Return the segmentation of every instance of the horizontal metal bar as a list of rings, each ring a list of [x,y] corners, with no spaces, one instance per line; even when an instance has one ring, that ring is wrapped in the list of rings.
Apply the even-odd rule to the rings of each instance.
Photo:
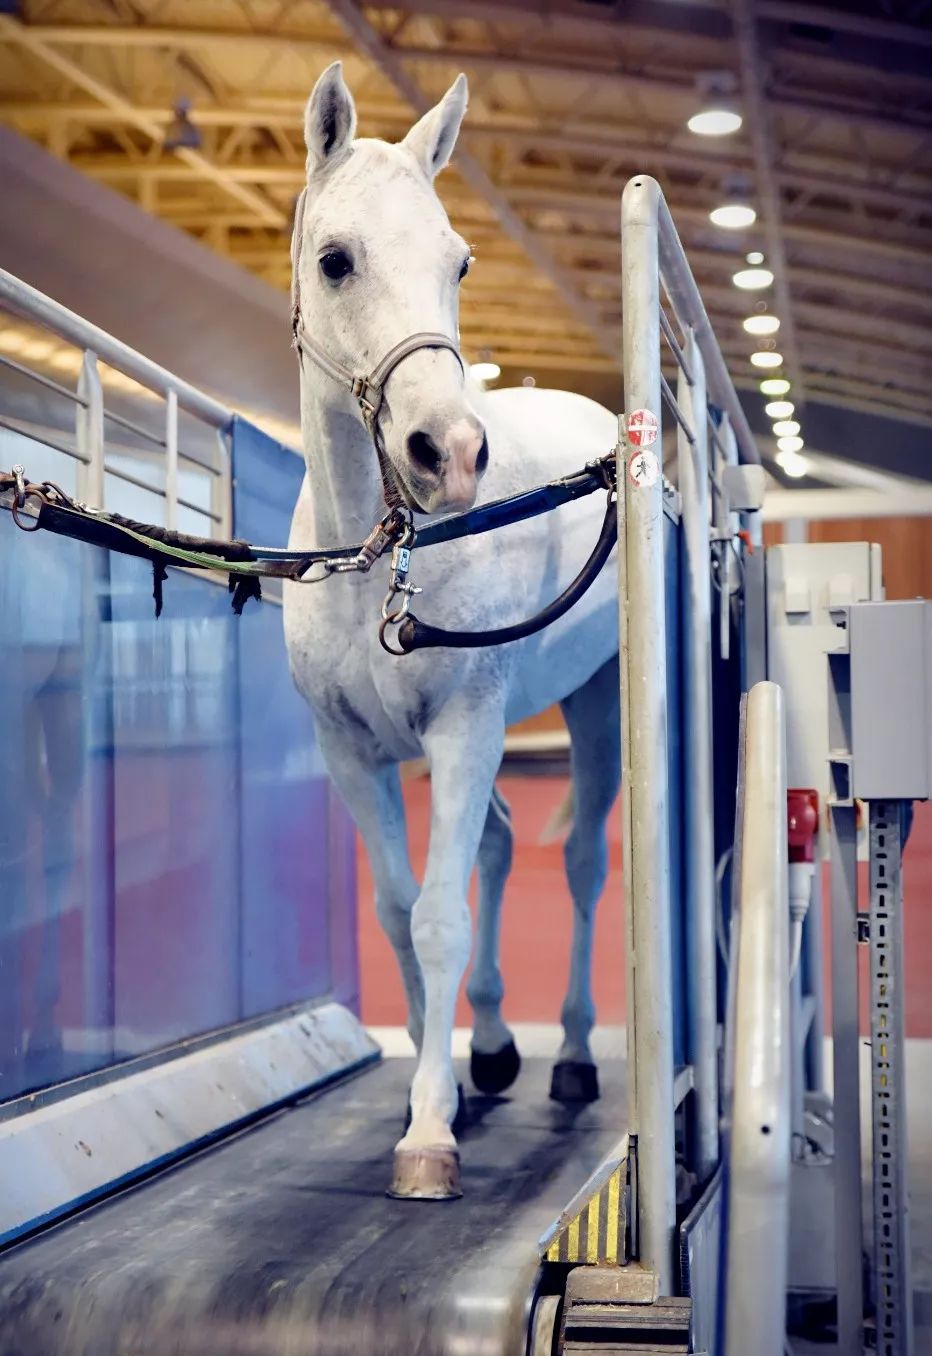
[[[154,444],[164,449],[165,445],[164,439],[123,416],[104,408],[103,417],[108,420]]]
[[[662,192],[658,185],[659,266],[664,289],[683,332],[692,329],[705,367],[708,394],[714,404],[728,413],[735,434],[741,461],[759,464],[761,460],[755,439],[739,400],[704,306],[703,302]]]
[[[0,364],[7,367],[76,403],[82,405],[86,403],[75,391],[68,388],[50,378],[27,367],[4,355],[0,355]]]
[[[678,405],[676,398],[667,380],[661,372],[660,379],[662,396],[684,433],[690,445],[695,446],[695,436]]]
[[[178,453],[179,460],[185,461],[216,477],[223,476],[222,468],[216,466],[179,448]]]
[[[694,384],[692,375],[687,364],[685,355],[666,314],[661,305],[659,313],[661,328],[674,355],[677,362],[690,386]]]
[[[88,460],[72,449],[54,441],[43,433],[28,426],[23,426],[17,421],[0,417],[0,427],[4,428],[41,445],[49,447],[73,459],[87,464]]]
[[[164,488],[152,484],[134,476],[129,473],[105,464],[105,474],[113,476],[136,487],[165,499],[167,494]],[[176,503],[214,522],[219,522],[221,517],[213,511],[178,496]]]
[[[91,350],[103,361],[152,390],[164,395],[170,390],[175,390],[179,406],[214,427],[225,429],[232,423],[234,413],[197,389],[61,305],[5,270],[0,268],[0,305],[27,320],[34,321],[83,349]]]

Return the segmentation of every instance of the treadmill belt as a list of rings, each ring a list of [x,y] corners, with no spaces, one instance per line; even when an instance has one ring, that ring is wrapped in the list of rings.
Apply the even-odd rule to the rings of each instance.
[[[590,1106],[562,1107],[548,1099],[550,1062],[527,1060],[511,1097],[468,1097],[469,1121],[460,1138],[465,1197],[453,1202],[402,1202],[386,1198],[393,1146],[401,1131],[414,1061],[393,1058],[290,1108],[0,1255],[0,1356],[524,1356],[528,1304],[538,1275],[537,1240],[625,1130],[621,1062],[601,1066],[603,1100]]]

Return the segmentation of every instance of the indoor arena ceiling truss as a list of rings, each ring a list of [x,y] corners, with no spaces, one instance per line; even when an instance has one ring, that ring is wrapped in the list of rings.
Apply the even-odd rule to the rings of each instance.
[[[283,290],[289,284],[289,233],[295,199],[304,179],[302,110],[312,83],[328,61],[342,57],[364,131],[394,139],[464,70],[470,78],[470,111],[454,168],[438,184],[457,227],[474,244],[477,264],[464,285],[461,333],[470,357],[487,352],[512,375],[595,374],[617,371],[620,342],[619,195],[631,173],[649,171],[661,181],[715,326],[739,384],[756,384],[752,341],[741,326],[757,299],[730,281],[749,250],[761,249],[776,276],[769,307],[781,318],[780,347],[797,395],[932,422],[932,296],[929,239],[932,196],[932,4],[919,0],[812,5],[783,0],[618,0],[418,0],[404,5],[331,0],[24,0],[0,18],[0,120],[39,141],[48,150]],[[733,137],[697,138],[684,125],[698,106],[697,81],[722,70],[734,74],[744,125]],[[759,218],[749,231],[729,232],[710,224],[708,212],[734,190],[749,193]],[[180,103],[196,144],[165,149]]]

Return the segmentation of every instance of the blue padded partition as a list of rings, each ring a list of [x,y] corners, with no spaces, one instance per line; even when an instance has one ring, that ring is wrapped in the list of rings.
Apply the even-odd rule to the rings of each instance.
[[[165,586],[163,616],[153,617],[151,569],[143,562],[41,533],[26,535],[0,510],[0,1024],[0,1101],[283,1007],[332,994],[356,1002],[354,832],[331,789],[316,747],[311,714],[292,685],[283,639],[280,603],[248,603],[241,619],[233,615],[225,588],[208,579],[172,571]],[[239,420],[233,432],[236,531],[270,543],[284,543],[303,468],[299,458]]]

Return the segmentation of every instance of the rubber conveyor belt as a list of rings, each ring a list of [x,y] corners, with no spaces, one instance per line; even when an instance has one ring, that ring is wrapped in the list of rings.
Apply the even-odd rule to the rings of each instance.
[[[549,1062],[526,1061],[512,1098],[469,1097],[470,1123],[460,1136],[466,1197],[451,1203],[398,1202],[385,1196],[391,1149],[400,1131],[413,1062],[394,1058],[285,1111],[0,1255],[0,1355],[9,1356],[524,1356],[528,1312],[538,1269],[537,1240],[620,1137],[623,1129],[622,1065],[602,1068],[603,1100],[590,1106],[562,1107],[548,1100]]]

